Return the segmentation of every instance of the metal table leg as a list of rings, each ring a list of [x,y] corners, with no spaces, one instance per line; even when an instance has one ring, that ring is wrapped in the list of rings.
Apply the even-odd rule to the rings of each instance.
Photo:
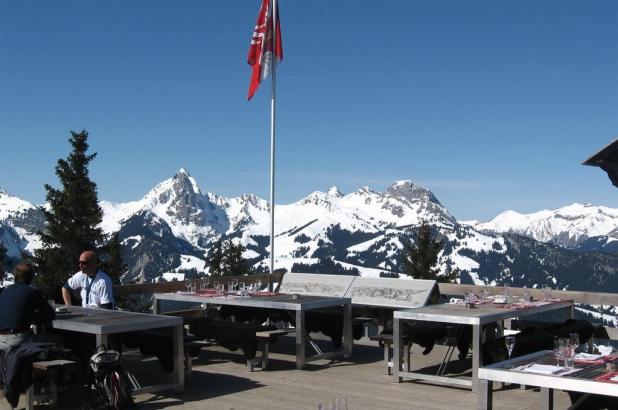
[[[297,310],[296,313],[296,365],[297,369],[304,369],[306,362],[306,351],[305,318],[305,312],[301,310]]]
[[[478,410],[492,410],[493,406],[493,382],[485,380],[479,380],[478,405]]]
[[[549,388],[541,388],[540,390],[541,394],[541,398],[540,409],[545,410],[552,410],[553,408],[553,389]]]
[[[401,367],[401,352],[402,336],[400,330],[400,318],[393,318],[393,365],[392,370],[394,379],[396,383],[400,383],[403,379],[400,377]]]
[[[110,348],[108,344],[109,342],[109,335],[105,334],[97,334],[96,337],[96,344],[95,349],[102,345],[107,349],[109,349]]]
[[[472,347],[473,351],[472,360],[472,388],[473,392],[479,392],[479,385],[478,372],[482,358],[481,343],[481,339],[482,325],[473,325],[472,328],[473,336]]]
[[[184,365],[184,328],[183,324],[173,327],[173,343],[174,365],[174,380],[176,384],[174,390],[178,392],[182,391],[184,388],[184,380],[185,376]]]
[[[343,306],[343,317],[344,325],[343,333],[344,341],[343,339],[344,347],[344,357],[349,359],[352,355],[353,343],[352,318],[352,307],[351,303]]]

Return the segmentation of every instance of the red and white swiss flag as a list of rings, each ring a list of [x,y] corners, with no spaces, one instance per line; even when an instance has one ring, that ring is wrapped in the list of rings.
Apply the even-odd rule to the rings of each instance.
[[[262,4],[258,16],[251,43],[248,54],[247,62],[252,68],[252,72],[248,94],[248,101],[252,98],[258,88],[261,81],[268,77],[271,71],[271,66],[273,58],[273,0],[262,0]],[[277,5],[274,15],[276,27],[275,48],[276,63],[279,63],[283,58],[283,54],[279,18]]]

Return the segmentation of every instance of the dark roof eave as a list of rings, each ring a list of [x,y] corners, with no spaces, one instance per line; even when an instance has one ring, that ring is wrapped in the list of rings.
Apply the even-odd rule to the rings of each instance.
[[[616,161],[618,158],[618,138],[617,138],[599,151],[583,162],[582,165],[597,166],[601,166],[605,161],[612,160]]]

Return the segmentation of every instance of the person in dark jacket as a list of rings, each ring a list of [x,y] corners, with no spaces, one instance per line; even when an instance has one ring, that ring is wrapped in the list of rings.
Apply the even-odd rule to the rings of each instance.
[[[6,276],[4,268],[1,263],[0,266],[0,295],[4,289],[5,288],[1,285],[4,285],[4,281]]]
[[[14,284],[7,287],[0,295],[0,350],[7,350],[22,343],[31,339],[32,335],[30,328],[32,324],[35,313],[39,315],[43,320],[50,321],[55,318],[55,312],[48,303],[45,296],[41,291],[30,286],[34,277],[34,271],[30,265],[23,263],[19,263],[14,269]]]

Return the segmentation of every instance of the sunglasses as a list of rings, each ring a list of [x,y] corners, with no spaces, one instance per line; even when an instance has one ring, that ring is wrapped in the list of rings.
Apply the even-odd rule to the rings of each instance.
[[[79,263],[81,265],[85,265],[95,262],[92,260],[80,260]]]

